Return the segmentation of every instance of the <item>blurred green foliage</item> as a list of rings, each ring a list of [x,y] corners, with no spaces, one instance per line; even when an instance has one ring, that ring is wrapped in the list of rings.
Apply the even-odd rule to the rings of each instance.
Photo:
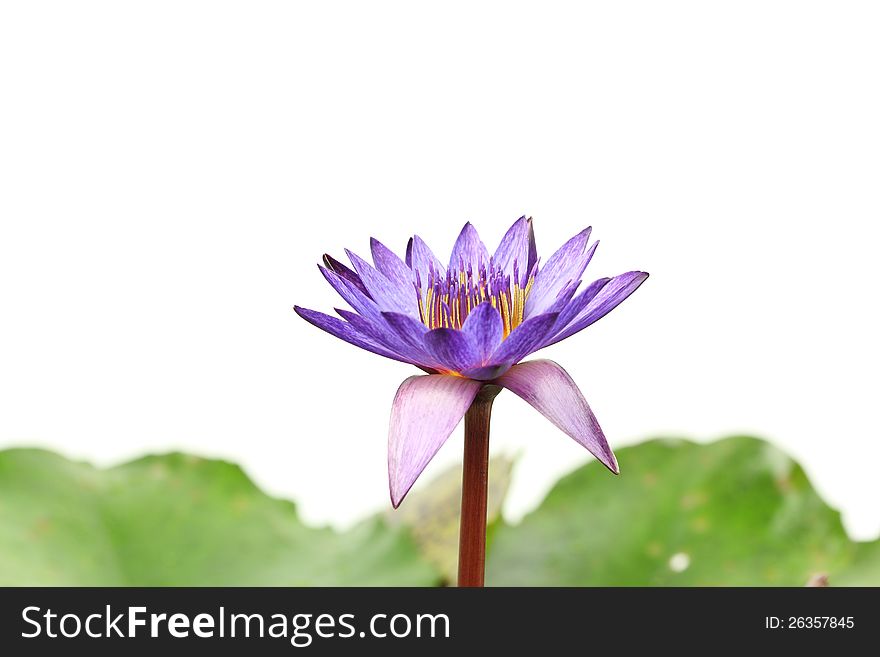
[[[184,586],[219,585],[435,585],[455,580],[460,473],[454,468],[412,494],[398,512],[378,514],[345,533],[302,525],[292,503],[265,496],[235,464],[180,454],[151,456],[108,469],[98,469],[43,450],[15,449],[0,452],[0,585]],[[655,585],[659,586],[752,585],[800,586],[817,574],[827,574],[831,585],[880,585],[880,541],[859,543],[848,540],[837,513],[822,502],[797,464],[766,442],[737,436],[703,446],[680,440],[654,440],[617,451],[623,474],[616,478],[596,462],[587,464],[562,479],[535,511],[516,525],[506,524],[498,515],[509,481],[511,461],[493,458],[490,477],[490,537],[487,580],[488,585]]]
[[[520,525],[500,527],[495,537],[487,581],[495,585],[615,585],[697,586],[742,585],[801,586],[817,574],[827,574],[832,585],[843,581],[868,585],[880,583],[880,544],[856,544],[848,539],[837,512],[828,507],[813,489],[800,466],[766,442],[746,437],[732,437],[705,446],[682,440],[655,440],[617,451],[622,474],[615,478],[597,464],[589,464],[565,477],[553,488],[538,510],[526,517]],[[848,571],[860,563],[865,565],[860,578]]]
[[[376,516],[343,534],[302,525],[292,503],[271,498],[259,490],[236,465],[179,454],[150,456],[103,471],[42,450],[9,450],[0,453],[0,585],[187,586],[433,585],[440,580],[437,571],[420,556],[406,530],[393,528]]]

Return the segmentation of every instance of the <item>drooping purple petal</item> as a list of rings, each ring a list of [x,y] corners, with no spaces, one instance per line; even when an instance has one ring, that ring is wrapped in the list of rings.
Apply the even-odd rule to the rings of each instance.
[[[376,269],[383,274],[398,288],[403,289],[413,290],[413,280],[412,271],[399,256],[389,249],[377,239],[370,238],[371,252]]]
[[[430,461],[458,424],[482,386],[481,382],[449,375],[436,374],[410,377],[403,382],[397,392],[392,407],[388,448],[389,485],[392,504],[397,507]]]
[[[366,288],[381,310],[395,311],[418,316],[418,305],[417,296],[411,283],[403,284],[396,281],[392,281],[350,250],[345,250],[348,256]]]
[[[511,332],[507,339],[502,342],[500,347],[491,355],[488,365],[498,365],[506,363],[512,364],[517,362],[542,346],[549,332],[551,332],[559,315],[555,313],[547,313],[526,320]]]
[[[384,346],[377,343],[361,333],[353,326],[335,317],[297,306],[293,306],[298,315],[310,323],[336,337],[368,351],[402,362],[410,362],[406,357],[396,353]]]
[[[487,301],[482,303],[470,312],[462,327],[462,331],[469,336],[476,349],[480,363],[485,363],[495,351],[503,339],[504,325],[500,312]]]
[[[418,282],[422,290],[426,290],[432,283],[432,273],[435,280],[442,280],[445,276],[445,268],[424,241],[416,234],[412,239],[411,267]]]
[[[369,293],[358,275],[352,270],[328,254],[324,254],[323,261],[328,270],[347,280],[354,285],[365,295],[369,297]]]
[[[390,329],[384,317],[378,322],[371,321],[356,313],[336,308],[336,312],[360,333],[375,343],[383,346],[404,358],[408,362],[421,367],[435,369],[435,360],[428,352],[423,344],[413,344],[406,340],[395,331]]]
[[[616,276],[603,285],[592,299],[568,325],[556,334],[545,346],[556,343],[567,338],[599,320],[620,304],[637,289],[648,277],[648,273],[639,271],[633,271]]]
[[[529,261],[530,239],[534,240],[530,222],[523,216],[512,225],[502,239],[492,258],[494,266],[499,268],[507,275],[513,276],[514,270],[514,263],[517,262],[517,269],[520,273],[520,283],[522,282],[522,278],[528,274]]]
[[[382,315],[390,327],[395,331],[404,339],[411,344],[424,346],[424,336],[429,330],[423,323],[407,315],[401,313],[387,312],[383,312]]]
[[[604,465],[615,474],[619,473],[619,468],[615,457],[607,442],[599,424],[578,387],[564,369],[553,361],[545,360],[536,360],[517,364],[497,379],[496,383],[510,390],[526,401],[564,432],[588,450]]]
[[[588,248],[588,242],[591,231],[589,227],[573,237],[555,252],[537,274],[525,305],[524,317],[530,317],[545,312],[555,300],[560,290],[569,283],[580,279],[596,248],[598,241]]]
[[[481,267],[489,267],[489,255],[475,228],[468,222],[464,226],[459,235],[453,248],[448,267],[451,271],[467,270],[470,268],[475,272],[479,271]]]
[[[424,363],[429,367],[436,370],[445,369],[433,353],[427,346],[424,339],[429,329],[419,321],[407,315],[401,313],[383,312],[382,315],[388,326],[411,348],[423,355]]]
[[[477,347],[468,334],[461,330],[446,328],[437,328],[427,332],[424,337],[426,348],[432,353],[443,368],[449,371],[459,372],[482,364]]]

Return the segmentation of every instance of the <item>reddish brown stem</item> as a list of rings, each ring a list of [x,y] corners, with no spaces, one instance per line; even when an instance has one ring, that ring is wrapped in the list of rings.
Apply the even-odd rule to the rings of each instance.
[[[502,389],[494,385],[484,385],[465,414],[465,434],[460,529],[458,587],[482,587],[484,583],[486,536],[489,449],[489,433],[491,410],[494,398]]]

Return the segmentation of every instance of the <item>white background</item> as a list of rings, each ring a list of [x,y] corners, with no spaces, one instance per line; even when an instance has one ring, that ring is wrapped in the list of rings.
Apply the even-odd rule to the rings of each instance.
[[[325,250],[341,257],[345,246],[367,254],[370,234],[401,250],[414,231],[445,256],[464,220],[474,221],[491,249],[518,215],[533,215],[543,257],[588,223],[602,243],[590,269],[595,277],[643,268],[653,276],[631,299],[588,331],[548,350],[581,385],[615,448],[658,434],[708,440],[737,431],[767,436],[803,463],[826,499],[842,510],[852,535],[869,539],[880,532],[877,269],[880,162],[880,18],[876,3],[806,2],[484,3],[174,2],[4,2],[0,17],[0,446],[40,445],[106,465],[147,452],[181,449],[239,461],[263,488],[296,499],[306,520],[343,526],[388,504],[385,444],[389,409],[396,387],[412,370],[337,341],[300,320],[290,308],[295,303],[327,311],[339,303],[314,266]],[[497,400],[492,447],[522,455],[507,511],[513,519],[537,503],[556,477],[588,459],[585,452],[512,394]],[[460,458],[460,428],[427,471],[428,477]]]

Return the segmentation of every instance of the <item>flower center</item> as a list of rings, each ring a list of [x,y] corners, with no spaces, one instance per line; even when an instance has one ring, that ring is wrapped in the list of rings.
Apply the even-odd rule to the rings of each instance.
[[[513,275],[505,275],[501,269],[494,267],[490,260],[489,269],[482,265],[477,272],[471,267],[454,272],[450,270],[445,276],[441,276],[431,268],[428,278],[424,285],[418,276],[415,286],[418,297],[420,318],[428,329],[443,328],[461,329],[469,313],[480,304],[487,301],[500,312],[503,323],[503,338],[507,337],[523,320],[525,302],[530,292],[534,279],[533,273],[521,279],[518,266],[515,262]]]

